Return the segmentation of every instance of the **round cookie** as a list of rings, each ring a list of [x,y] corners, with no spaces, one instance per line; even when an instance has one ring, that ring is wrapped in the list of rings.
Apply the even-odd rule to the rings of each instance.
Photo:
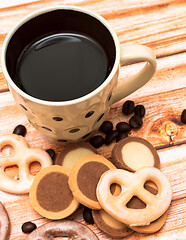
[[[58,165],[54,165],[43,169],[37,174],[35,178],[31,187],[29,196],[32,207],[41,215],[46,218],[51,219],[57,220],[58,219],[62,219],[70,215],[77,209],[79,205],[78,201],[74,198],[70,189],[68,183],[69,174],[70,170]]]
[[[55,164],[64,166],[65,167],[71,169],[75,163],[76,162],[81,158],[87,155],[94,154],[98,154],[97,150],[90,144],[86,142],[81,142],[79,143],[74,143],[67,146],[63,149],[62,150],[59,155],[58,155],[56,159]]]
[[[6,210],[2,203],[0,201],[0,239],[3,240],[8,240],[10,235],[10,221]]]
[[[159,156],[156,150],[151,143],[146,140],[142,138],[136,137],[127,137],[116,144],[112,151],[112,161],[114,165],[118,168],[127,170],[131,172],[134,172],[144,167],[154,167],[159,168],[160,166],[160,161]]]
[[[54,239],[57,237],[68,237],[71,239],[75,239],[94,240],[98,240],[98,238],[93,231],[84,225],[80,223],[68,220],[61,220],[63,221],[58,221],[47,223],[39,227],[30,234],[29,235],[26,239],[27,240],[37,240],[41,239],[50,240]]]
[[[133,233],[133,230],[132,230],[125,225],[125,224],[120,222],[107,213],[105,210],[101,209],[99,210],[93,210],[92,213],[94,221],[96,225],[99,229],[110,237],[115,239],[120,238],[118,239],[123,238]]]
[[[92,209],[101,209],[101,207],[97,199],[96,194],[96,188],[99,180],[102,174],[107,171],[111,169],[116,169],[116,167],[109,161],[104,157],[100,155],[96,154],[91,154],[93,155],[89,155],[85,156],[75,163],[73,167],[70,172],[69,179],[69,186],[75,198],[82,204]]]

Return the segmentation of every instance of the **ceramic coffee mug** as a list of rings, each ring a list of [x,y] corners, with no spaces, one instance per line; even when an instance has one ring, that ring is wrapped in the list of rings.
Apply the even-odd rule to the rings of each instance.
[[[156,70],[156,59],[152,50],[146,46],[138,45],[120,46],[119,41],[116,34],[105,19],[93,12],[74,6],[58,6],[39,10],[27,16],[15,26],[7,36],[4,42],[2,52],[2,67],[4,75],[8,83],[11,92],[16,102],[25,113],[30,123],[38,130],[51,139],[59,143],[65,144],[71,142],[83,140],[87,140],[100,126],[107,117],[111,104],[120,100],[141,87],[153,76]],[[107,77],[100,86],[91,92],[84,96],[73,100],[57,102],[38,99],[29,95],[23,91],[15,84],[14,79],[16,65],[21,52],[25,49],[28,44],[43,35],[52,31],[57,32],[62,32],[67,30],[73,32],[80,32],[92,37],[103,46],[111,64],[111,68]],[[145,66],[140,72],[126,80],[123,84],[117,86],[118,75],[119,71],[119,66],[131,63],[134,61],[143,61],[147,62]],[[63,79],[63,81],[68,81],[68,79]]]

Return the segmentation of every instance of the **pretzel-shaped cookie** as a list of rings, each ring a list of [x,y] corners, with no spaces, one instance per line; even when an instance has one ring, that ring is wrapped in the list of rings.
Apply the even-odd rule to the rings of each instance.
[[[119,221],[131,226],[138,226],[147,225],[151,222],[157,219],[166,211],[170,204],[172,195],[172,192],[170,184],[168,180],[158,169],[151,167],[147,167],[141,169],[134,173],[129,172],[125,170],[120,169],[114,170],[110,170],[104,173],[101,178],[97,186],[97,197],[100,204],[103,208],[108,213]],[[146,208],[142,209],[131,209],[126,206],[129,201],[133,196],[137,196],[140,199],[146,204]],[[144,184],[149,180],[157,184],[158,192],[156,196],[152,194],[144,188]],[[113,196],[110,191],[110,186],[114,183],[120,184],[121,189],[121,193],[117,196]]]
[[[14,152],[12,155],[8,156],[0,156],[0,189],[7,192],[19,194],[23,194],[29,192],[30,187],[34,178],[34,176],[30,174],[29,170],[29,166],[32,162],[37,161],[41,164],[41,169],[46,167],[52,165],[52,161],[48,153],[42,149],[36,148],[33,149],[29,148],[24,137],[14,134],[4,136],[0,137],[0,148],[1,150],[4,146],[9,145],[14,148]],[[19,169],[19,180],[15,180],[9,177],[4,171],[6,167],[13,166],[13,165],[17,165]]]

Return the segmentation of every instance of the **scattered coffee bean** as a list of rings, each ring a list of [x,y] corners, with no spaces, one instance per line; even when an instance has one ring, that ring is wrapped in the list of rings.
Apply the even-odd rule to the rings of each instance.
[[[126,132],[121,132],[117,135],[116,142],[118,142],[123,139],[129,136],[128,135]]]
[[[142,105],[137,105],[134,109],[134,114],[141,117],[144,117],[145,113],[145,107]]]
[[[52,159],[53,161],[55,157],[55,151],[52,149],[47,149],[46,151],[50,156]]]
[[[184,109],[181,115],[181,122],[184,124],[186,124],[186,109]]]
[[[25,127],[26,126],[21,125],[17,125],[19,126],[16,126],[13,132],[13,134],[15,134],[20,135],[24,137],[25,136],[27,131]]]
[[[123,104],[122,108],[122,112],[127,115],[131,114],[134,110],[134,102],[130,100],[128,100]]]
[[[118,132],[115,130],[113,130],[107,134],[105,138],[105,144],[108,145],[114,140],[117,138]]]
[[[83,211],[83,217],[85,221],[86,222],[90,224],[94,224],[94,221],[92,215],[92,209],[91,209],[87,207],[85,207]]]
[[[108,121],[104,121],[100,127],[100,131],[101,131],[106,134],[111,131],[113,130],[113,126],[112,122]]]
[[[26,222],[22,225],[22,229],[23,233],[29,234],[30,233],[36,229],[37,228],[36,224],[35,224],[31,222]]]
[[[129,120],[129,122],[130,126],[134,129],[137,129],[141,127],[143,123],[142,118],[138,116],[134,116],[136,115],[132,116]]]
[[[104,138],[100,135],[95,135],[97,136],[93,136],[90,140],[90,144],[95,148],[98,148],[102,146],[104,143]]]
[[[130,132],[131,128],[131,126],[126,122],[119,122],[116,126],[116,128],[118,132]]]

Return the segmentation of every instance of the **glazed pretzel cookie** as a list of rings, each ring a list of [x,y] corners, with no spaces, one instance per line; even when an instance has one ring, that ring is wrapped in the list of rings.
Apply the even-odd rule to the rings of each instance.
[[[153,221],[159,218],[168,208],[170,204],[172,196],[172,192],[170,184],[167,178],[156,168],[147,167],[141,169],[134,173],[132,173],[122,169],[110,170],[104,173],[101,177],[98,184],[97,189],[97,197],[99,202],[103,209],[116,219],[130,226],[140,226],[149,225]],[[137,196],[140,199],[146,204],[146,208],[142,209],[133,209],[127,208],[127,204],[133,196]],[[155,183],[158,189],[157,195],[152,194],[144,188],[144,184],[148,181],[151,181]],[[121,189],[121,193],[117,196],[112,195],[110,191],[110,186],[114,183],[120,184]]]
[[[0,156],[0,189],[4,191],[17,194],[21,194],[28,193],[31,185],[33,181],[34,177],[30,172],[29,169],[29,165],[33,162],[38,161],[41,165],[41,169],[46,167],[52,165],[52,161],[48,153],[42,149],[36,148],[33,149],[29,148],[24,137],[15,134],[11,134],[9,135],[1,136],[0,139],[0,148],[1,150],[4,146],[9,145],[13,148],[14,152],[14,153],[9,156]],[[19,169],[19,179],[15,180],[9,177],[4,171],[6,167],[15,166],[13,165],[17,165]]]
[[[56,237],[70,237],[70,239],[83,240],[98,240],[98,238],[93,231],[84,225],[78,222],[67,220],[60,220],[62,221],[58,221],[47,223],[39,227],[30,234],[29,235],[26,239],[27,240],[49,240],[56,239]]]

